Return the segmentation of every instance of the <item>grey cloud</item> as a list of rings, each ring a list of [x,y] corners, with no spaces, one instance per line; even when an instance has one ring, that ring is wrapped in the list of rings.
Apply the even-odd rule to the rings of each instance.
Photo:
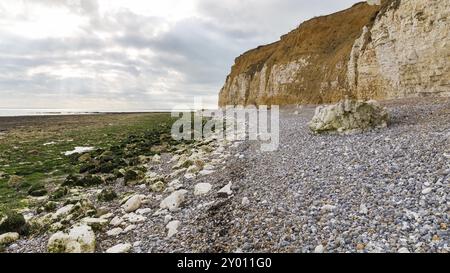
[[[209,101],[214,102],[235,58],[248,49],[277,40],[279,36],[291,30],[303,20],[315,15],[326,14],[349,6],[357,1],[351,0],[340,1],[270,0],[222,1],[198,0],[198,16],[185,19],[174,24],[169,24],[165,18],[146,16],[135,14],[129,10],[123,9],[114,14],[99,15],[97,1],[83,0],[79,1],[37,0],[40,4],[56,8],[66,8],[76,14],[90,17],[89,24],[81,27],[81,35],[65,38],[32,39],[2,32],[2,25],[0,24],[0,87],[0,107],[17,107],[33,105],[33,97],[39,98],[39,106],[58,108],[58,104],[65,106],[74,101],[74,109],[84,101],[94,101],[105,102],[106,107],[125,107],[129,109],[158,108],[169,109],[172,105],[188,102],[195,96],[206,96]],[[72,76],[58,77],[46,72],[30,75],[30,69],[41,67],[52,67],[56,70],[63,65],[86,70],[91,74],[87,77]],[[127,50],[148,50],[152,54],[140,55],[138,59],[129,55]],[[120,79],[113,81],[102,76],[113,73],[117,74]],[[160,33],[156,31],[163,25],[171,25],[167,31]]]

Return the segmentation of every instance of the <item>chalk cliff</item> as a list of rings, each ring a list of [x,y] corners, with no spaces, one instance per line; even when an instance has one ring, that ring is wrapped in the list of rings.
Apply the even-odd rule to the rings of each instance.
[[[219,105],[323,103],[335,102],[346,96],[364,99],[382,99],[424,96],[450,96],[450,71],[449,67],[450,53],[450,0],[385,0],[359,3],[348,9],[331,15],[314,18],[301,24],[298,28],[281,37],[280,41],[251,50],[238,57],[219,95]]]

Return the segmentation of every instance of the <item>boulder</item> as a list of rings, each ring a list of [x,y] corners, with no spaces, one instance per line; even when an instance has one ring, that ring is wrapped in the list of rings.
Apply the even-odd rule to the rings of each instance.
[[[27,234],[29,230],[29,226],[26,221],[23,215],[19,213],[11,211],[9,211],[4,213],[0,213],[0,234],[4,233],[15,232],[19,233],[20,234]]]
[[[19,233],[15,232],[8,232],[10,233],[1,234],[0,237],[0,245],[8,245],[18,240],[20,236]]]
[[[139,195],[134,195],[126,201],[124,205],[122,206],[127,213],[133,212],[140,208],[142,201],[142,197]]]
[[[172,193],[167,197],[160,203],[160,208],[163,209],[168,209],[169,211],[173,211],[177,210],[182,203],[183,201],[184,203],[185,196],[187,192],[187,190],[179,190]]]
[[[53,253],[93,253],[95,250],[95,235],[91,228],[87,225],[78,225],[71,228],[68,233],[58,232],[52,235],[49,240],[47,246],[48,252]]]
[[[359,132],[371,128],[383,128],[387,126],[389,120],[389,116],[387,110],[374,101],[369,101],[365,102],[346,99],[334,105],[322,106],[318,107],[313,118],[309,124],[309,128],[315,133],[334,132]]]

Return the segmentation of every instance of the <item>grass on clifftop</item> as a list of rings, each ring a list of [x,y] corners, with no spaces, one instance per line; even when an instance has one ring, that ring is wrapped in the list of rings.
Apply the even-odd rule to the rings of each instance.
[[[48,187],[59,185],[69,173],[78,173],[80,165],[73,162],[63,152],[72,151],[76,146],[106,149],[116,145],[123,145],[130,136],[138,135],[149,136],[157,138],[162,134],[170,134],[171,126],[175,120],[168,113],[152,113],[150,114],[118,114],[79,116],[40,117],[12,118],[0,118],[0,128],[4,130],[6,122],[10,127],[5,134],[0,135],[0,211],[19,208],[27,205],[22,200],[27,197],[27,190],[32,186],[44,185]],[[8,185],[9,178],[14,175],[22,177],[22,182],[16,186]]]

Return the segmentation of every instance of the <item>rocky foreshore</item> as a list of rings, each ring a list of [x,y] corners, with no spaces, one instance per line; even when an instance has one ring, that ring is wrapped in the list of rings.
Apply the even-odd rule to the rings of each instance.
[[[40,234],[18,237],[11,233],[5,252],[135,252],[325,252],[449,252],[448,242],[450,167],[450,99],[417,99],[383,102],[391,118],[387,128],[379,128],[352,135],[314,134],[309,130],[308,124],[314,114],[315,106],[306,106],[282,109],[280,124],[280,148],[275,152],[261,153],[257,142],[229,142],[210,139],[150,158],[142,165],[147,168],[142,177],[123,174],[134,183],[113,183],[108,186],[96,185],[87,188],[75,186],[70,188],[63,202],[54,203],[48,202],[46,207],[36,210],[22,211],[29,223],[46,223],[47,231]]]

